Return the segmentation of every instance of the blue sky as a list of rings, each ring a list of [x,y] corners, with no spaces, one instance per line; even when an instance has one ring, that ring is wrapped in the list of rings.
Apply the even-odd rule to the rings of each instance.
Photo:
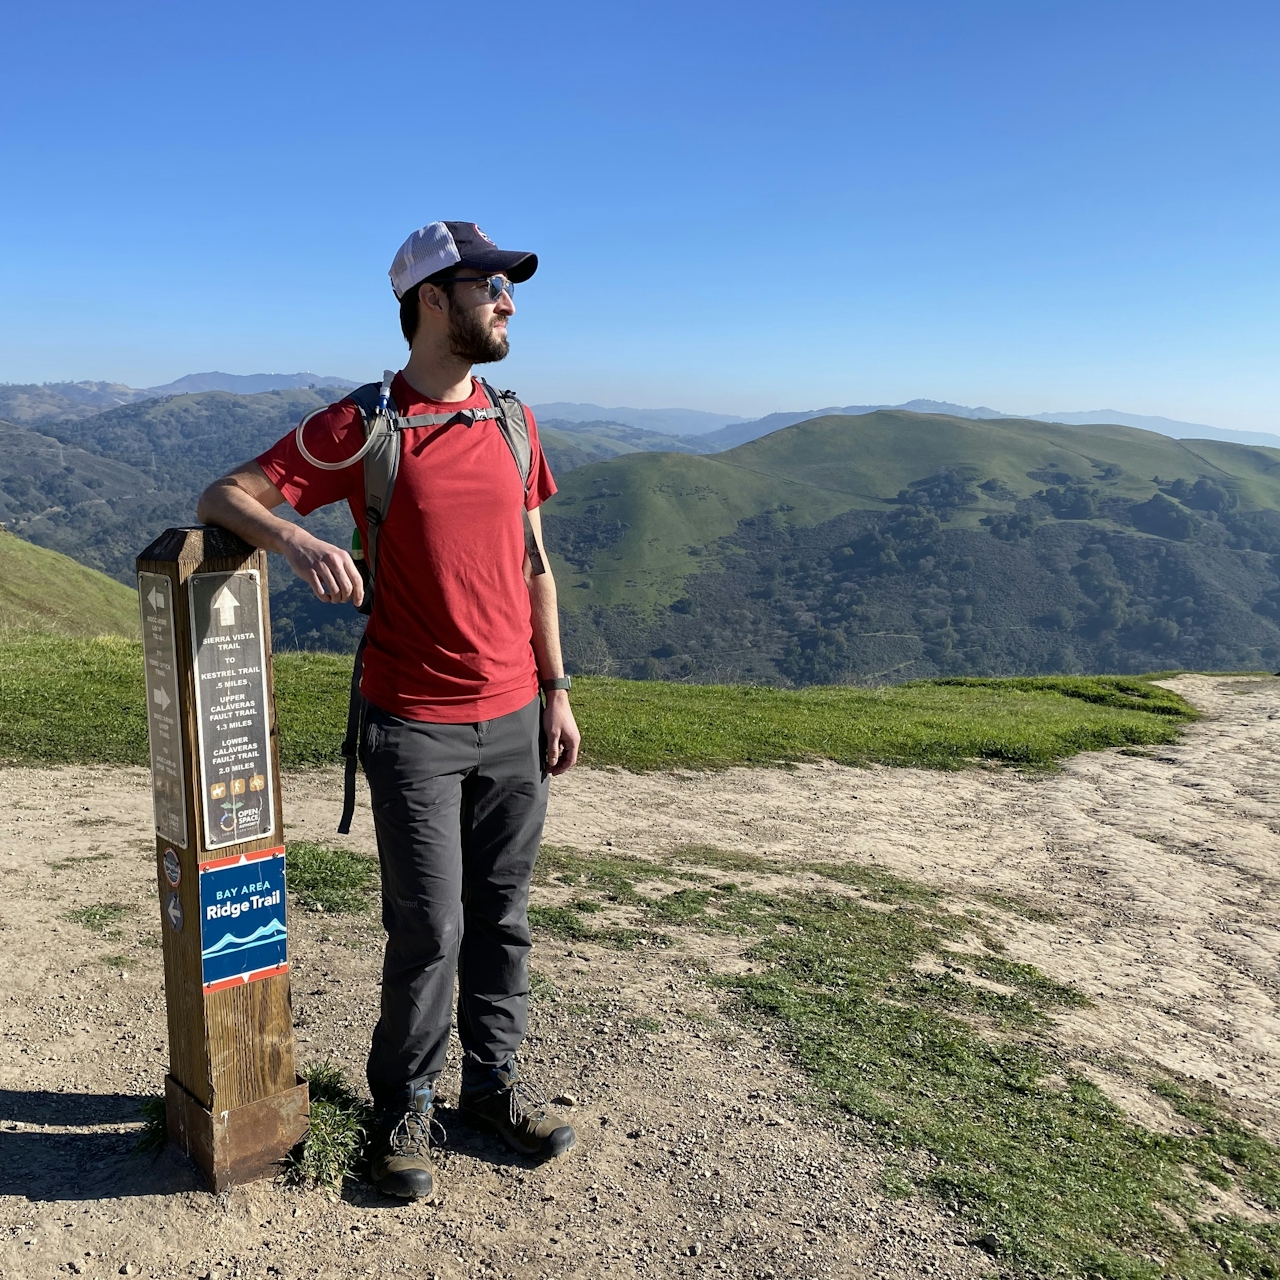
[[[404,357],[385,269],[404,235],[434,217],[474,219],[501,244],[538,251],[542,270],[518,295],[513,353],[498,377],[529,399],[697,407],[744,414],[925,396],[1024,412],[1109,407],[1256,430],[1279,429],[1280,11],[1273,4],[976,2],[787,3],[435,4],[50,3],[0,15],[6,71],[0,86],[0,380],[110,379],[148,386],[194,370],[320,372],[365,379]]]

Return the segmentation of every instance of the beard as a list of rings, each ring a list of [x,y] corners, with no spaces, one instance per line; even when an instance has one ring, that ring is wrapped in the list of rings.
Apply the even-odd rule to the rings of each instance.
[[[494,319],[487,326],[475,309],[467,310],[450,308],[448,335],[451,354],[472,364],[479,364],[500,361],[509,354],[509,341],[506,335],[495,332],[492,327]]]

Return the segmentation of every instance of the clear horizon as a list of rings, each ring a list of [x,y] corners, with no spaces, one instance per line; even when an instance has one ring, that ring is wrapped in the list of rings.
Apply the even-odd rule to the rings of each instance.
[[[330,370],[326,373],[307,369],[287,370],[257,370],[241,373],[225,370],[193,370],[162,382],[143,387],[111,378],[72,378],[23,383],[15,379],[0,379],[0,385],[32,385],[55,386],[68,383],[115,385],[126,386],[135,391],[165,386],[189,376],[207,376],[217,374],[235,377],[287,377],[313,375],[319,379],[331,378],[357,382],[357,378]],[[1070,414],[1112,412],[1137,416],[1132,409],[1117,405],[1046,409],[1012,411],[993,405],[967,405],[948,397],[910,396],[896,405],[924,400],[953,404],[963,408],[988,408],[1012,417],[1034,417],[1048,413]],[[715,407],[666,404],[602,405],[595,401],[585,401],[575,397],[565,395],[547,397],[532,404],[592,405],[603,409],[631,409],[651,412],[695,410],[734,417],[734,412]],[[746,423],[772,414],[822,409],[830,406],[814,404],[782,406],[748,415],[736,414]],[[886,403],[886,407],[896,407],[886,402],[852,399],[847,397],[831,405],[862,405]],[[1164,418],[1177,422],[1188,422],[1168,415],[1145,415]],[[1218,423],[1187,423],[1216,428]]]
[[[1256,432],[1280,430],[1277,90],[1280,14],[1264,4],[1078,4],[1030,9],[1012,3],[790,6],[661,3],[609,11],[574,3],[538,13],[504,2],[486,9],[486,27],[506,35],[500,57],[475,44],[439,53],[431,31],[398,79],[391,58],[426,18],[406,4],[227,6],[199,12],[144,2],[114,13],[74,2],[0,17],[5,47],[45,52],[13,61],[0,88],[0,159],[16,193],[0,211],[0,379],[13,382],[101,380],[156,386],[196,370],[307,370],[365,380],[404,358],[385,267],[406,233],[434,217],[473,217],[500,243],[540,252],[540,273],[518,291],[512,355],[499,375],[528,401],[692,408],[751,417],[811,406],[935,399],[1025,414],[1106,408]],[[49,57],[56,54],[59,93],[47,93]]]

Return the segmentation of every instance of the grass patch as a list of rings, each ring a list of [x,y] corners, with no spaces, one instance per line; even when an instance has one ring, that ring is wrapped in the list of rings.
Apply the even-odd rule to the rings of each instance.
[[[1155,673],[1145,677],[1103,676],[1070,676],[994,678],[982,677],[954,677],[928,682],[945,687],[1012,690],[1035,693],[1051,691],[1062,696],[1101,706],[1126,709],[1137,709],[1178,719],[1185,718],[1187,704],[1179,695],[1151,682],[1164,677],[1169,673]]]
[[[78,865],[111,860],[114,855],[103,852],[85,855],[73,855],[61,860],[54,861],[49,863],[50,868],[56,870],[68,870]]]
[[[1003,912],[1015,915],[1034,923],[1051,923],[1060,919],[1060,913],[1054,910],[1033,905],[1013,896],[997,891],[988,891],[974,895],[981,901]]]
[[[115,938],[120,936],[117,927],[131,912],[131,908],[125,904],[117,903],[93,904],[64,913],[62,918],[85,928],[106,938]]]
[[[310,1063],[301,1074],[309,1087],[310,1111],[308,1133],[288,1156],[287,1169],[291,1180],[302,1184],[340,1189],[345,1179],[354,1175],[362,1159],[371,1116],[370,1104],[352,1090],[340,1068],[326,1061]]]
[[[770,872],[777,869],[778,864],[759,855],[721,849],[711,846],[699,844],[691,844],[677,848],[666,855],[669,861],[677,865],[687,866],[691,865],[727,871],[754,872]]]
[[[1082,750],[1172,742],[1195,713],[1180,697],[1136,676],[941,680],[874,689],[829,687],[791,691],[747,686],[703,686],[581,677],[575,682],[574,710],[584,733],[584,764],[637,770],[765,765],[813,759],[954,769],[979,759],[1040,768]],[[0,638],[0,758],[17,762],[147,764],[148,758],[141,646],[125,639],[82,640],[12,631]],[[351,665],[348,657],[294,652],[275,655],[281,762],[286,769],[335,764],[344,733]]]
[[[164,1097],[151,1097],[142,1100],[140,1107],[144,1123],[134,1148],[139,1153],[157,1153],[162,1150],[168,1140],[166,1103]]]
[[[371,905],[379,885],[379,868],[375,859],[353,851],[325,846],[309,841],[289,842],[287,856],[287,884],[298,906],[307,911],[332,914],[358,913]]]
[[[531,927],[562,941],[595,944],[612,950],[629,951],[638,946],[653,946],[664,947],[670,945],[671,939],[665,934],[649,930],[614,926],[594,927],[583,920],[579,910],[572,907],[532,907],[528,910]]]
[[[136,967],[138,958],[123,954],[112,954],[103,956],[97,958],[97,962],[106,967],[126,970]]]
[[[765,1027],[840,1108],[860,1139],[884,1153],[887,1189],[898,1195],[924,1192],[959,1214],[977,1236],[993,1235],[1001,1263],[1010,1274],[1144,1280],[1174,1276],[1191,1280],[1222,1275],[1224,1261],[1243,1275],[1280,1277],[1280,1227],[1216,1211],[1209,1187],[1231,1187],[1272,1216],[1280,1211],[1280,1152],[1223,1111],[1213,1100],[1167,1078],[1148,1082],[1197,1128],[1192,1136],[1161,1135],[1134,1123],[1091,1082],[1077,1074],[1047,1036],[1055,1011],[1088,1003],[1083,995],[1030,967],[984,951],[958,950],[974,932],[970,917],[945,910],[931,889],[894,878],[859,881],[857,868],[822,867],[819,873],[864,892],[758,890],[730,884],[676,890],[654,901],[636,886],[672,876],[667,867],[614,855],[604,859],[559,848],[551,879],[570,877],[582,893],[605,884],[646,923],[661,920],[694,928],[737,928],[752,935],[753,972],[709,977],[747,1026]],[[723,872],[739,855],[725,852],[702,862]],[[777,869],[766,859],[751,859],[751,871]],[[697,855],[688,848],[677,855],[695,865]]]
[[[529,969],[530,1000],[551,1003],[557,1002],[559,998],[559,991],[547,975],[537,970]]]
[[[146,713],[140,644],[120,638],[76,640],[51,635],[6,633],[0,639],[0,758],[22,762],[148,764]]]
[[[823,758],[850,765],[877,763],[955,769],[977,758],[1039,768],[1082,750],[1176,740],[1178,727],[1196,713],[1176,695],[1130,677],[1045,678],[1004,681],[924,682],[877,689],[830,687],[792,691],[740,686],[699,686],[595,679],[575,681],[575,711],[584,734],[584,763],[640,770],[755,765]]]

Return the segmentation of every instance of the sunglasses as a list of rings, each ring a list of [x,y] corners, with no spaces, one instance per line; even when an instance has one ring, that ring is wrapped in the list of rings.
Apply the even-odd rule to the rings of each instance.
[[[502,275],[497,274],[485,277],[465,277],[459,276],[453,277],[450,283],[482,283],[487,285],[487,297],[489,302],[496,302],[504,291],[513,301],[515,284]]]

